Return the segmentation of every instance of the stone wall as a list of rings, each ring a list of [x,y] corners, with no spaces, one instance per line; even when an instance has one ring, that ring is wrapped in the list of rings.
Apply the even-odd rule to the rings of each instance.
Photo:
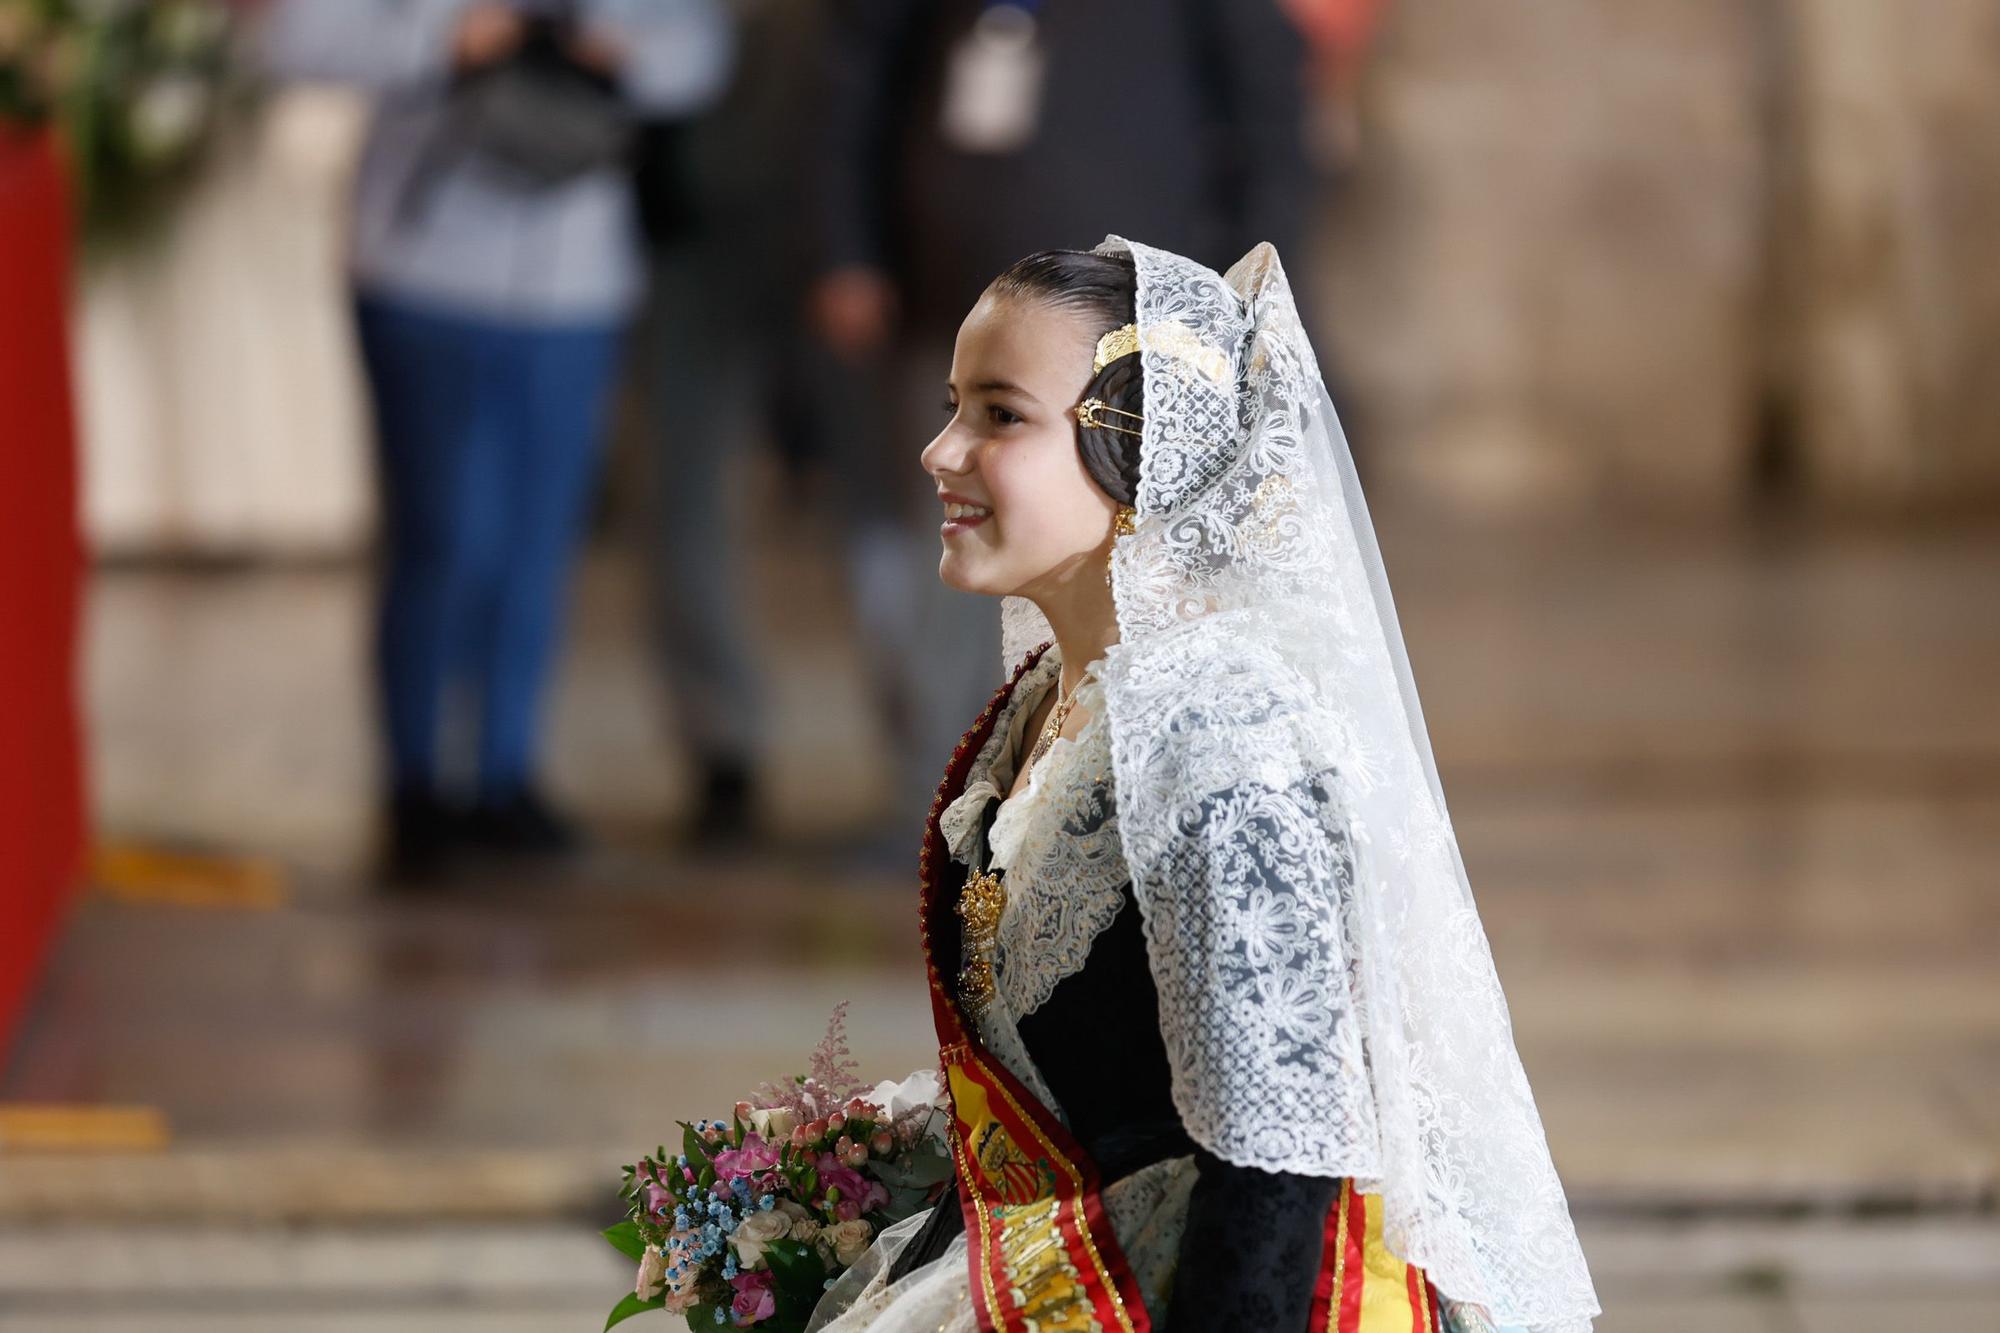
[[[1477,0],[1402,0],[1365,84],[1361,152],[1335,203],[1318,285],[1357,440],[1386,481],[1484,510],[1614,505],[1703,515],[1741,504],[1759,471],[1827,505],[1882,505],[2000,491],[2000,379],[1974,372],[2000,321],[2000,61],[1999,0],[1622,0],[1540,0],[1500,7]]]
[[[1803,480],[1813,494],[1839,507],[1894,508],[2000,495],[2000,4],[1993,0],[1788,0],[1798,59],[1796,226],[1781,254],[1792,268],[1786,310],[1795,333],[1789,386],[1796,394]]]

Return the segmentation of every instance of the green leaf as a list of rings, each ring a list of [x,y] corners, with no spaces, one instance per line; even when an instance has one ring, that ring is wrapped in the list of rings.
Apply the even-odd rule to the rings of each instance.
[[[606,1229],[601,1233],[608,1242],[621,1253],[636,1262],[642,1260],[646,1249],[646,1244],[635,1222],[626,1221]]]
[[[664,1307],[664,1295],[648,1300],[642,1300],[634,1293],[628,1293],[611,1311],[604,1326],[607,1330],[629,1318],[649,1310],[660,1309]]]
[[[951,1178],[954,1172],[953,1162],[941,1151],[921,1147],[895,1158],[876,1160],[870,1164],[873,1175],[891,1189],[923,1189]]]
[[[691,1166],[709,1161],[713,1154],[710,1148],[692,1126],[683,1124],[683,1150]]]
[[[776,1280],[781,1286],[806,1288],[818,1293],[828,1273],[816,1248],[803,1242],[792,1240],[777,1240],[765,1246],[766,1261]]]

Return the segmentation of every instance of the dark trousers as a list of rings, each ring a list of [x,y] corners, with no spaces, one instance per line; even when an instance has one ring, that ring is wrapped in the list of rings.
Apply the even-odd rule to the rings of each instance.
[[[498,799],[520,789],[532,776],[540,698],[559,642],[568,578],[602,451],[605,408],[619,353],[619,330],[613,323],[543,326],[491,321],[363,295],[357,303],[359,332],[374,404],[387,551],[377,639],[377,661],[392,783],[402,793],[466,786],[480,799]]]

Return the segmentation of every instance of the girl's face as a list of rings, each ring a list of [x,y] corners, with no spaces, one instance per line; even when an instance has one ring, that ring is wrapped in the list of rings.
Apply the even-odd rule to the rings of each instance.
[[[1090,477],[1079,454],[1073,410],[1088,384],[1096,334],[1080,315],[1040,300],[996,296],[989,292],[973,308],[958,332],[947,390],[948,423],[921,453],[921,464],[936,482],[944,512],[939,578],[955,589],[998,596],[1058,597],[1069,578],[1088,567],[1101,572],[1117,505]]]

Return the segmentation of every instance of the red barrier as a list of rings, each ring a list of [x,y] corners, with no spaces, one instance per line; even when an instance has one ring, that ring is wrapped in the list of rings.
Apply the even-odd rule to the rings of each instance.
[[[21,136],[0,128],[0,1065],[4,1065],[69,895],[82,878],[86,841],[82,750],[76,679],[79,604],[85,562],[78,518],[76,442],[67,334],[71,268],[71,218],[61,165],[47,135]]]

